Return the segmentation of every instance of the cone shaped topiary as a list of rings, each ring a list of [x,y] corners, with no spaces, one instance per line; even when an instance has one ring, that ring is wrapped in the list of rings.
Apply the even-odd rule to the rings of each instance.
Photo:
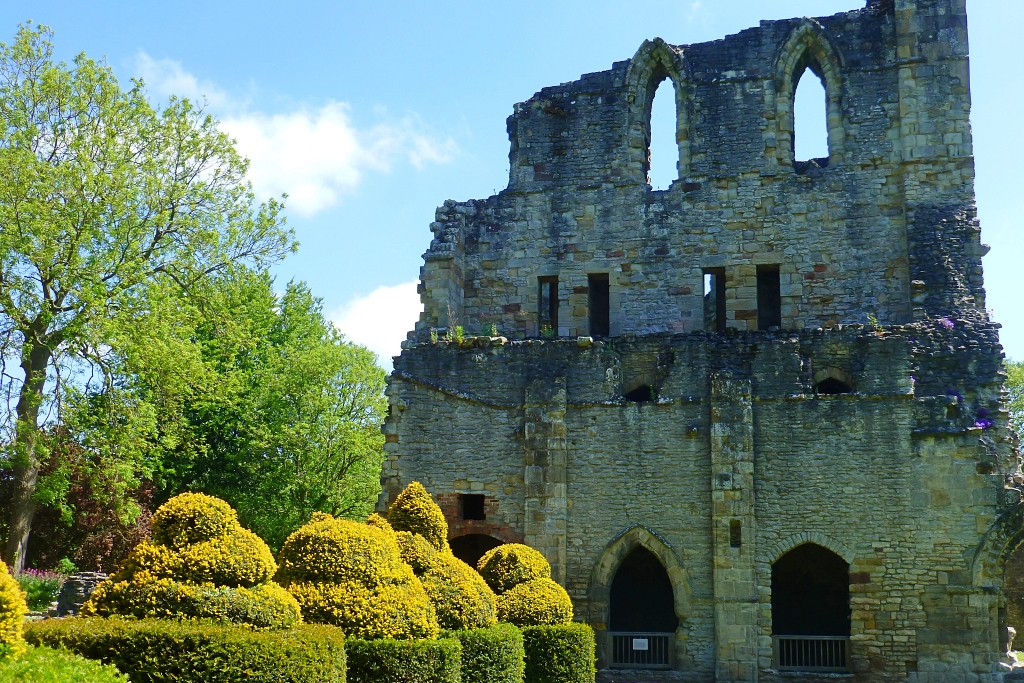
[[[0,660],[17,658],[25,652],[26,648],[23,636],[23,621],[28,612],[26,596],[15,579],[10,574],[5,564],[0,560]]]
[[[478,563],[478,569],[481,575],[496,594],[500,595],[521,583],[538,579],[551,579],[551,566],[545,557],[539,552],[523,544],[505,544],[493,548],[482,556]]]
[[[486,627],[496,623],[495,596],[493,592],[476,570],[450,553],[436,550],[420,535],[403,531],[396,534],[403,561],[409,565],[420,579],[435,610],[440,628],[454,630]]]
[[[405,531],[423,536],[433,547],[439,550],[449,551],[447,540],[448,526],[443,513],[420,482],[411,482],[395,500],[388,512],[388,522],[395,531]]]
[[[98,587],[82,610],[85,615],[212,619],[247,624],[257,628],[288,628],[301,622],[299,606],[289,593],[271,581],[277,568],[269,548],[260,538],[240,525],[235,512],[225,501],[202,494],[188,493],[174,497],[158,509],[153,518],[153,540],[138,544],[118,572]]]
[[[341,627],[347,636],[364,639],[391,638],[400,639],[435,638],[439,631],[435,612],[421,583],[409,565],[402,561],[396,534],[374,526],[339,519],[317,512],[311,521],[289,536],[280,553],[281,564],[277,577],[298,601],[307,622],[330,624]]]

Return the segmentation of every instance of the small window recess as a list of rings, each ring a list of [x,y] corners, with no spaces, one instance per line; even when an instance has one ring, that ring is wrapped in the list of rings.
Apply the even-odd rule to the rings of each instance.
[[[731,519],[729,526],[729,532],[730,548],[740,548],[742,545],[742,521],[737,519]]]
[[[485,507],[485,496],[481,494],[459,494],[459,506],[460,518],[463,520],[475,520],[477,521],[486,520]]]
[[[724,332],[726,328],[726,280],[724,268],[705,268],[703,272],[704,330],[710,332]]]
[[[655,392],[651,386],[644,384],[625,394],[624,397],[627,401],[638,403],[653,402],[655,399]]]
[[[757,295],[758,329],[768,331],[781,328],[781,289],[779,265],[759,265],[756,267]]]
[[[559,306],[558,293],[558,276],[539,277],[539,311],[539,330],[540,336],[547,336],[554,337],[558,335],[558,310]]]
[[[794,170],[799,174],[805,174],[813,168],[827,168],[829,163],[828,128],[828,99],[822,70],[816,61],[807,61],[806,55],[800,64],[794,82],[793,107],[793,131],[792,135]],[[812,78],[805,78],[810,71]]]
[[[589,332],[591,337],[606,337],[610,335],[610,294],[609,275],[605,273],[588,274],[588,302]]]
[[[832,367],[818,372],[813,377],[815,393],[819,395],[835,395],[852,393],[852,381],[849,374],[837,368]]]
[[[679,148],[677,138],[677,113],[674,81],[666,75],[658,86],[652,99],[648,125],[648,180],[653,190],[667,190],[678,177]],[[652,86],[656,81],[652,78]]]

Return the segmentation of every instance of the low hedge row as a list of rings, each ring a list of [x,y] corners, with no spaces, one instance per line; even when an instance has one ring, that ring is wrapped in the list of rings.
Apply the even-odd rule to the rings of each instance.
[[[93,661],[63,650],[56,650],[44,647],[33,647],[16,659],[0,660],[0,683],[129,683],[129,679],[112,666]]]
[[[153,683],[171,681],[187,683],[345,683],[345,643],[340,629],[324,626],[301,626],[292,630],[265,632],[239,626],[168,620],[138,620],[107,618],[73,618],[35,622],[27,628],[26,638],[31,644],[66,649],[77,654],[115,666],[135,683]]]
[[[594,683],[596,674],[595,659],[595,636],[590,626],[580,623],[522,627],[525,653],[525,683]]]
[[[525,658],[523,637],[519,629],[510,624],[500,624],[487,628],[445,632],[444,636],[458,639],[462,646],[462,683],[522,683],[524,674]]]
[[[348,665],[348,683],[460,683],[462,647],[458,639],[444,638],[436,640],[394,640],[390,639],[368,640],[350,639],[345,643]]]

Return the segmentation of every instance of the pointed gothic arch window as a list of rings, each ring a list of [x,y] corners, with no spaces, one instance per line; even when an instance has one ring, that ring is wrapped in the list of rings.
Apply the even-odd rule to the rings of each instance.
[[[652,80],[652,88],[656,88],[652,100],[648,124],[649,137],[648,150],[648,180],[653,190],[667,190],[678,177],[679,150],[677,138],[677,109],[675,87],[673,80],[665,74],[659,85]]]
[[[805,64],[803,72],[795,75],[794,116],[793,142],[795,163],[814,164],[821,167],[827,166],[829,155],[828,132],[828,100],[821,67],[815,62]]]

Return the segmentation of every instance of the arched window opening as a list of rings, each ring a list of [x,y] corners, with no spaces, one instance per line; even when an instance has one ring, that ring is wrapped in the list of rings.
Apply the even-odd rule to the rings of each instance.
[[[610,606],[609,628],[612,638],[612,665],[620,667],[651,668],[667,668],[671,666],[673,635],[680,622],[675,612],[674,592],[668,573],[656,555],[642,546],[637,546],[623,561],[616,573],[610,589]]]
[[[504,543],[500,540],[485,534],[468,534],[450,539],[449,544],[454,556],[475,568],[480,558],[488,551]]]
[[[847,671],[849,666],[849,642],[851,617],[848,562],[830,550],[812,543],[798,546],[781,557],[772,566],[771,584],[772,625],[775,642],[776,667],[783,670],[824,671]]]
[[[630,391],[623,396],[628,401],[639,403],[655,401],[655,397],[654,390],[648,385],[644,384]]]
[[[836,378],[829,377],[815,385],[815,391],[819,394],[830,395],[845,394],[852,392],[852,387],[848,384]]]
[[[794,81],[795,94],[793,100],[793,133],[794,167],[798,173],[803,173],[812,167],[827,167],[830,155],[828,141],[828,101],[821,67],[813,61],[800,66]]]
[[[653,190],[666,190],[678,177],[679,149],[677,139],[677,117],[675,87],[671,78],[666,77],[662,80],[655,93],[651,108],[649,127],[648,161],[649,167],[648,178]]]

